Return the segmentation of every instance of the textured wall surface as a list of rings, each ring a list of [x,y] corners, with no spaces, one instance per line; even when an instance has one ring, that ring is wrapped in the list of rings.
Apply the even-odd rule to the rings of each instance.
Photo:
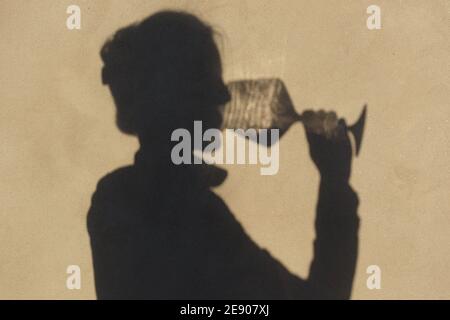
[[[1,132],[0,181],[0,298],[87,299],[95,298],[89,242],[85,223],[91,195],[99,178],[113,169],[132,162],[137,145],[135,139],[120,134],[114,125],[114,109],[109,92],[101,83],[99,49],[105,39],[117,29],[163,8],[183,9],[199,15],[219,31],[226,80],[275,76],[284,79],[299,113],[306,108],[334,109],[351,123],[358,115],[364,102],[370,106],[361,156],[354,161],[352,183],[361,200],[360,250],[353,299],[428,298],[450,298],[450,279],[447,274],[450,263],[450,139],[449,19],[450,5],[448,1],[321,1],[214,0],[206,1],[38,0],[6,0],[0,2],[0,128]],[[280,170],[277,176],[260,176],[258,166],[229,166],[229,179],[217,191],[225,200],[251,236],[262,246],[267,248],[293,272],[306,277],[312,253],[314,211],[317,195],[318,175],[309,158],[303,128],[297,124],[280,141]],[[66,7],[74,2],[82,9],[82,30],[69,32],[66,27]],[[366,8],[374,2],[382,9],[382,30],[369,31],[366,26]],[[72,264],[80,265],[82,272],[82,288],[78,291],[66,290],[66,267]],[[368,290],[366,268],[374,263],[382,269],[382,290]]]

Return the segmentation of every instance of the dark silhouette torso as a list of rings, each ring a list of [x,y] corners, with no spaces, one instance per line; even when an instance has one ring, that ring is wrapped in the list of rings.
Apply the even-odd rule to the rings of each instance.
[[[136,165],[119,169],[103,178],[97,188],[88,217],[88,224],[93,253],[97,294],[100,299],[130,298],[135,299],[263,299],[290,298],[293,293],[300,299],[306,283],[291,274],[266,251],[259,248],[248,236],[222,200],[211,191],[206,181],[194,181],[185,175],[174,172],[175,178],[160,177],[154,172],[149,172],[138,161]]]

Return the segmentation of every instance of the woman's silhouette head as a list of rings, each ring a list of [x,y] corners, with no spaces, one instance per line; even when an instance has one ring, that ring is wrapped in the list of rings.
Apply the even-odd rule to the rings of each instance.
[[[162,11],[151,16],[139,23],[121,29],[105,43],[101,51],[101,55],[104,65],[102,75],[104,84],[109,84],[117,109],[117,124],[121,131],[129,134],[157,136],[167,138],[167,134],[177,128],[191,129],[195,120],[202,120],[204,127],[220,127],[221,117],[218,107],[230,99],[228,91],[222,80],[222,70],[219,52],[214,40],[214,33],[211,27],[192,15],[184,12]]]

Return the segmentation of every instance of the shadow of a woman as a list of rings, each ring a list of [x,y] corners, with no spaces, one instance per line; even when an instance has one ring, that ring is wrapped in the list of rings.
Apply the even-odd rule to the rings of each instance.
[[[194,120],[202,120],[204,129],[219,128],[222,121],[219,107],[230,100],[229,92],[222,79],[222,67],[212,28],[194,16],[183,12],[165,11],[153,15],[141,22],[119,30],[102,48],[101,55],[104,62],[103,82],[109,86],[117,109],[117,124],[122,132],[139,137],[140,148],[135,157],[134,165],[122,168],[108,174],[99,181],[88,215],[88,229],[91,241],[97,297],[101,299],[346,299],[350,297],[356,262],[358,222],[357,210],[358,198],[348,183],[352,156],[347,132],[342,130],[340,139],[332,141],[319,133],[306,129],[311,156],[321,174],[317,212],[314,256],[308,279],[304,280],[293,274],[249,237],[222,200],[211,191],[211,187],[221,185],[227,174],[217,167],[206,165],[173,165],[170,156],[172,147],[171,134],[176,128],[185,128],[192,132]],[[323,113],[309,113],[314,122],[322,119]]]

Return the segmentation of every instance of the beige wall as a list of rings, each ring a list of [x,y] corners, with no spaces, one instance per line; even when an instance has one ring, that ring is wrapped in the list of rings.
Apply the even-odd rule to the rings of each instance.
[[[94,298],[91,258],[85,223],[86,213],[97,180],[108,171],[131,161],[137,146],[135,139],[119,134],[114,125],[114,110],[108,90],[100,84],[98,51],[105,38],[118,28],[162,8],[187,9],[212,23],[221,33],[226,79],[266,76],[278,76],[284,79],[299,111],[309,107],[334,109],[351,122],[355,119],[364,103],[369,103],[368,123],[361,156],[355,160],[352,182],[361,199],[360,214],[362,218],[360,251],[353,298],[450,298],[450,242],[449,65],[449,25],[450,3],[444,0],[422,1],[316,1],[277,1],[255,0],[216,1],[28,0],[3,0],[0,4],[0,128],[1,132],[0,181],[0,298]],[[282,140],[280,172],[276,177],[261,177],[257,167],[230,167],[228,181],[218,190],[254,239],[280,259],[294,272],[306,277],[312,251],[313,223],[318,177],[308,157],[306,141],[301,126],[295,125]],[[65,270],[68,264],[79,264],[82,270],[82,291],[70,291],[65,288]],[[68,31],[65,26],[67,5],[75,3],[82,8],[82,31]],[[374,2],[382,8],[383,27],[378,32],[366,29],[366,8]],[[372,292],[366,288],[366,267],[373,263],[382,268],[382,290]]]

